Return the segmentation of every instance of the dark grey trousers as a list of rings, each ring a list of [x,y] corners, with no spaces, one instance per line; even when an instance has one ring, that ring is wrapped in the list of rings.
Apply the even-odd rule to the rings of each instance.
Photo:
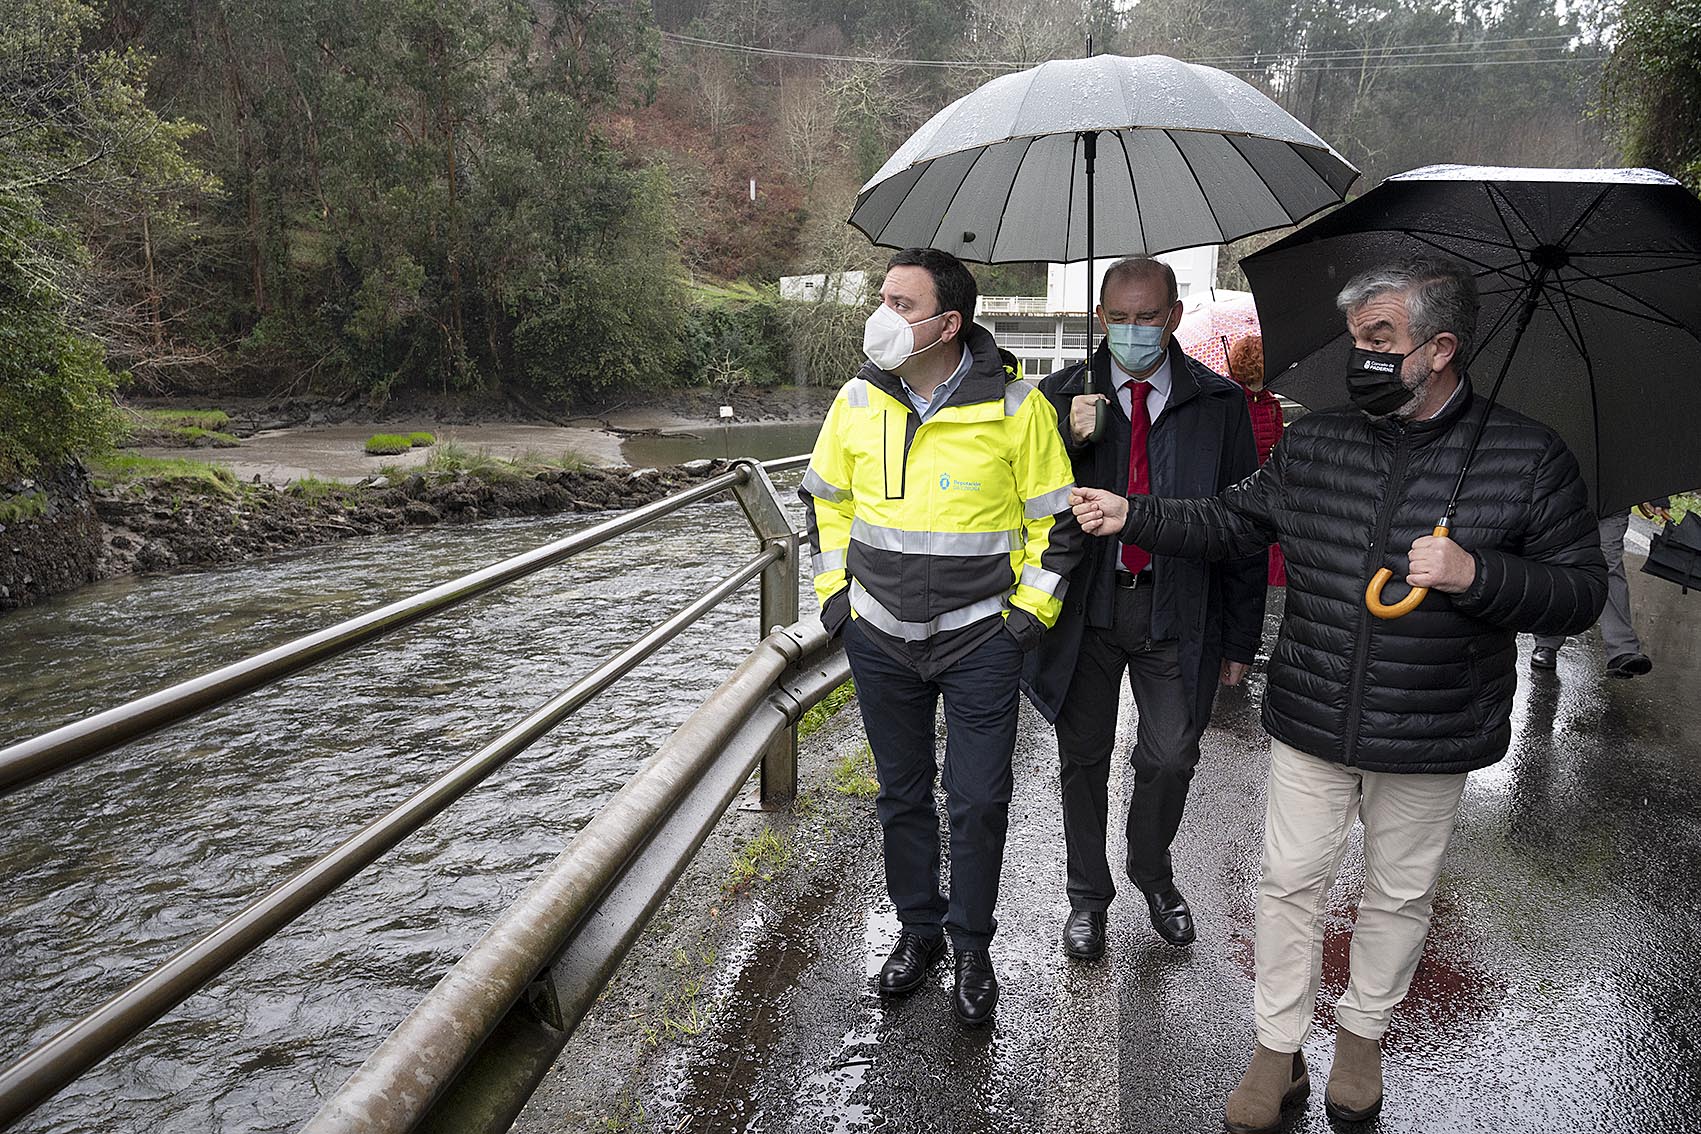
[[[1180,671],[1178,643],[1174,639],[1155,642],[1150,638],[1152,587],[1116,591],[1113,625],[1108,631],[1086,627],[1073,678],[1056,724],[1061,763],[1061,787],[1067,858],[1067,888],[1073,909],[1105,910],[1116,892],[1106,855],[1109,767],[1115,741],[1121,681],[1125,671],[1138,710],[1137,737],[1130,757],[1136,778],[1127,821],[1127,862],[1137,886],[1148,893],[1173,881],[1169,849],[1180,823],[1199,753],[1198,730],[1190,720],[1189,701]]]

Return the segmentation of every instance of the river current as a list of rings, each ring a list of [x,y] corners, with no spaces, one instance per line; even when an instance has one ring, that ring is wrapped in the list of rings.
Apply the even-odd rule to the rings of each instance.
[[[0,799],[0,999],[0,1063],[10,1062],[154,967],[481,746],[754,554],[757,542],[728,498],[701,504],[195,718]],[[754,644],[758,625],[753,583],[462,800],[17,1126],[33,1134],[144,1130],[172,1134],[295,1130],[327,1097]],[[346,541],[225,568],[112,580],[0,618],[0,745],[23,739],[400,598],[606,519],[595,515],[499,521]],[[774,478],[790,500],[799,473]]]

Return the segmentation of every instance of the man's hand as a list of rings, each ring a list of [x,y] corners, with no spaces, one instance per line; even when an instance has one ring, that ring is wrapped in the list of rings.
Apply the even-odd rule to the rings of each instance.
[[[1651,503],[1637,504],[1636,509],[1644,518],[1651,519],[1657,518],[1669,523],[1671,519],[1669,509],[1663,506]]]
[[[1248,670],[1248,664],[1225,659],[1221,664],[1220,673],[1220,683],[1225,686],[1236,686],[1240,684]]]
[[[1114,536],[1121,532],[1127,515],[1128,505],[1126,498],[1117,493],[1095,488],[1077,487],[1071,494],[1070,499],[1075,517],[1085,532],[1090,535]]]
[[[1070,429],[1076,443],[1083,443],[1088,440],[1095,426],[1097,412],[1096,407],[1105,401],[1104,395],[1100,394],[1074,396],[1071,402],[1070,417]]]
[[[1413,542],[1409,555],[1409,573],[1406,578],[1407,585],[1414,587],[1425,587],[1445,593],[1459,594],[1468,589],[1475,580],[1476,568],[1474,556],[1447,537],[1423,536]]]

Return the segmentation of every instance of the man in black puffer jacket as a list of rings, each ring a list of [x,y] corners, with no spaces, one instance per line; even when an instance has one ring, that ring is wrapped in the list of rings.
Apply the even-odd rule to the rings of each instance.
[[[1257,1045],[1249,1070],[1226,1104],[1226,1126],[1239,1134],[1276,1128],[1283,1105],[1303,1098],[1310,1087],[1301,1050],[1312,1020],[1320,976],[1325,903],[1356,815],[1364,825],[1366,881],[1352,942],[1350,984],[1334,1010],[1340,1028],[1325,1103],[1332,1118],[1366,1120],[1382,1107],[1380,1043],[1393,1010],[1406,995],[1426,936],[1435,887],[1468,772],[1499,761],[1510,744],[1517,633],[1569,634],[1590,626],[1605,602],[1606,572],[1577,461],[1551,429],[1476,397],[1462,369],[1476,326],[1477,290],[1468,269],[1450,260],[1416,260],[1365,273],[1347,284],[1338,297],[1355,345],[1347,381],[1354,406],[1307,415],[1290,427],[1264,467],[1232,489],[1205,500],[1130,498],[1079,488],[1076,513],[1088,534],[1113,534],[1159,555],[1231,559],[1279,539],[1289,570],[1285,616],[1269,668],[1263,723],[1273,738],[1257,928]],[[1429,595],[1403,618],[1379,620],[1365,606],[1366,582],[1384,564]],[[1488,419],[1448,537],[1433,537],[1478,422]],[[1383,601],[1399,599],[1403,588],[1391,583]]]

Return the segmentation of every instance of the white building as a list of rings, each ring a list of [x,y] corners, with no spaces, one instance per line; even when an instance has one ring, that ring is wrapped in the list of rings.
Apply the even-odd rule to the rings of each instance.
[[[848,271],[840,273],[780,277],[779,286],[780,298],[798,301],[818,301],[827,300],[847,305],[861,304],[867,295],[867,273],[863,271]]]
[[[1037,378],[1084,359],[1099,337],[1093,314],[1101,279],[1118,257],[1107,257],[1094,261],[1095,277],[1089,289],[1086,262],[1050,265],[1045,297],[981,296],[977,306],[975,322],[993,333],[999,345],[1022,359],[1025,377]],[[1166,252],[1155,257],[1169,264],[1176,273],[1179,297],[1184,300],[1210,297],[1215,287],[1218,245]]]

